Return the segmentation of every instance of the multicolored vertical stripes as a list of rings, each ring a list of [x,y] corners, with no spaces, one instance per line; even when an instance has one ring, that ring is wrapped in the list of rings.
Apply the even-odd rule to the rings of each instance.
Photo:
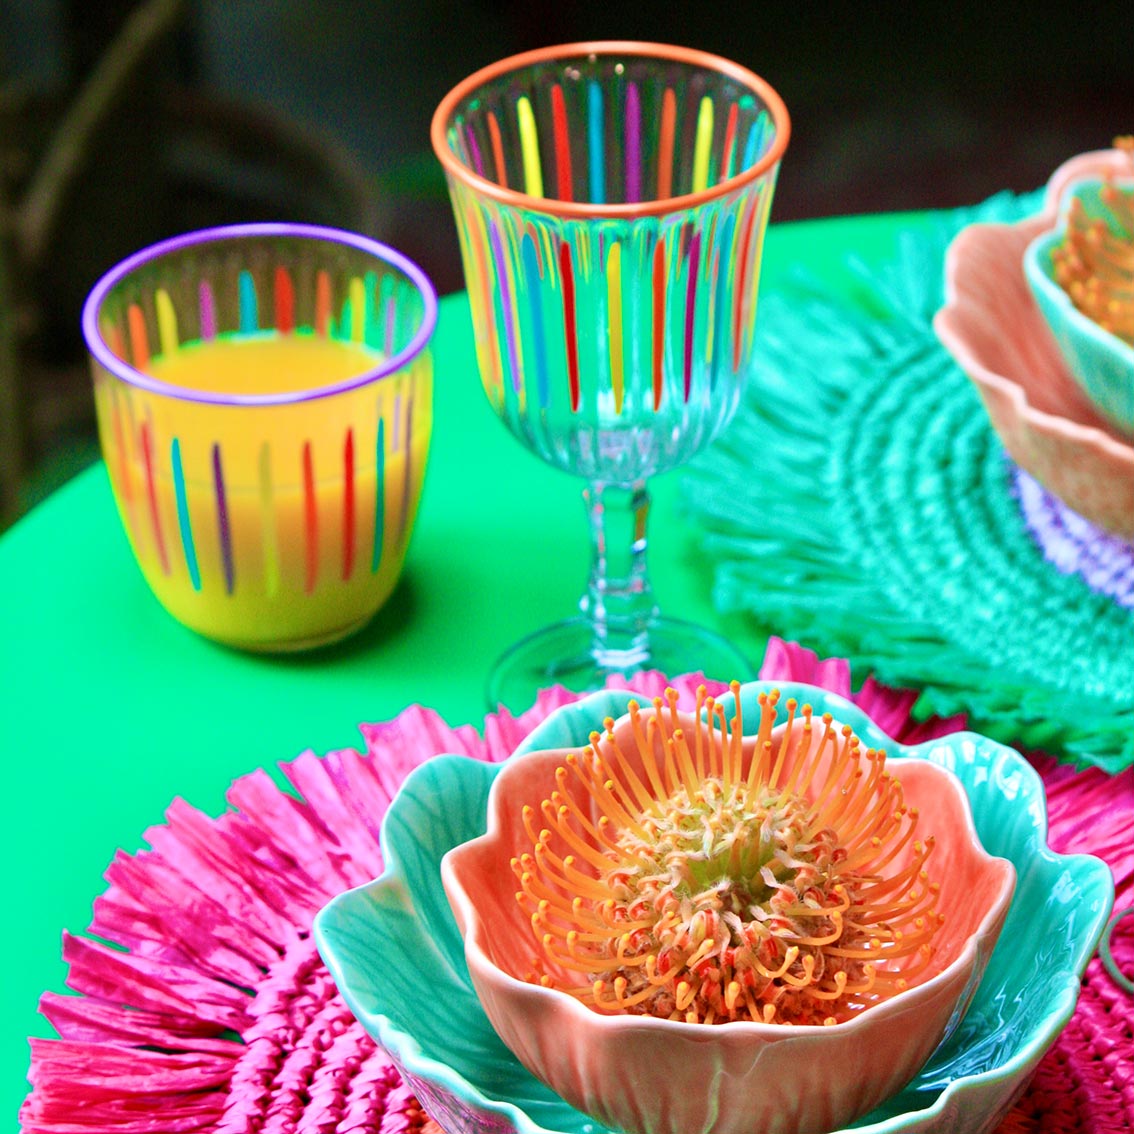
[[[414,454],[416,431],[430,430],[430,364],[426,356],[358,398],[369,398],[370,420],[361,430],[375,439],[364,460],[359,448],[359,426],[347,425],[337,445],[302,437],[291,456],[278,438],[253,442],[253,483],[234,489],[225,441],[217,437],[202,454],[187,453],[185,437],[164,435],[156,423],[154,395],[133,389],[104,374],[96,382],[96,396],[105,401],[105,451],[126,527],[141,558],[152,558],[165,578],[181,572],[194,593],[214,588],[231,596],[250,586],[275,599],[285,590],[286,561],[298,551],[302,558],[302,594],[355,579],[362,570],[374,575],[403,551],[423,471]],[[189,290],[195,309],[179,313],[169,287],[161,286],[103,315],[102,336],[116,354],[144,370],[153,356],[180,349],[179,327],[195,327],[202,341],[218,337],[218,280],[203,278]],[[405,317],[400,280],[373,272],[344,279],[337,302],[331,274],[321,269],[312,278],[313,317],[305,333],[331,335],[367,345],[387,356],[399,350]],[[279,265],[264,275],[242,270],[236,277],[234,333],[297,332],[297,288],[292,267]],[[302,548],[283,543],[281,513],[297,490],[300,497]],[[257,523],[233,522],[233,491],[250,496]],[[260,539],[254,554],[242,542],[254,528]],[[336,569],[327,569],[328,548],[339,548]],[[422,398],[428,412],[414,410]]]
[[[213,443],[211,451],[212,479],[216,510],[216,520],[226,594],[232,594],[235,582],[233,555],[233,540],[223,468],[223,461],[220,443]]]
[[[592,218],[499,201],[455,180],[451,186],[482,377],[496,411],[534,438],[537,425],[522,423],[532,408],[543,414],[570,413],[600,428],[625,424],[626,416],[681,414],[691,403],[736,387],[751,356],[760,252],[776,171],[772,169],[740,187],[667,214]],[[754,166],[774,143],[775,127],[768,111],[752,94],[652,83],[641,77],[562,73],[517,95],[514,87],[482,99],[450,130],[451,145],[481,176],[509,187],[509,162],[528,197],[602,205],[699,193]],[[514,139],[514,153],[505,152],[505,139]]]

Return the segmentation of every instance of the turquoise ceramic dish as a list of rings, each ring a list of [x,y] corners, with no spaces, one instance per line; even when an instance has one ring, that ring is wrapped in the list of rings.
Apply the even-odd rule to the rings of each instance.
[[[1075,198],[1081,201],[1087,216],[1106,220],[1112,214],[1099,194],[1104,182],[1096,179],[1077,182],[1066,190],[1060,223],[1034,239],[1025,250],[1024,272],[1038,307],[1053,335],[1072,375],[1082,390],[1107,421],[1127,435],[1134,434],[1134,348],[1117,335],[1105,329],[1078,309],[1054,276],[1052,252],[1064,241],[1067,202]]]
[[[492,1029],[471,986],[461,939],[441,883],[439,862],[448,849],[485,832],[488,792],[500,766],[455,756],[439,756],[412,773],[391,806],[381,832],[386,871],[379,879],[334,898],[315,918],[317,947],[350,1008],[396,1063],[427,1110],[450,1134],[473,1129],[511,1134],[596,1134],[598,1124],[571,1108],[524,1070]],[[993,1129],[1074,1011],[1082,972],[1100,937],[1114,900],[1109,868],[1091,856],[1059,856],[1047,848],[1045,796],[1040,778],[1017,753],[974,733],[960,733],[913,747],[896,744],[851,703],[824,690],[791,682],[743,685],[740,695],[746,719],[757,719],[756,695],[771,688],[811,704],[852,726],[867,746],[884,746],[891,755],[929,760],[952,769],[965,786],[979,836],[988,851],[1014,862],[1018,884],[1001,938],[965,1019],[905,1089],[852,1127],[873,1134],[980,1134]],[[518,751],[583,745],[598,720],[623,714],[631,694],[608,690],[561,708],[534,731]]]

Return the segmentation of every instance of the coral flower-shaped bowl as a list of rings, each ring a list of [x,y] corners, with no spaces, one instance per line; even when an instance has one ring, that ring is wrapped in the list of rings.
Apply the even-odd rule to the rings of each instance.
[[[776,726],[778,692],[739,713],[710,701],[684,713],[670,700],[599,723],[585,750],[552,749],[515,756],[503,767],[490,795],[487,834],[453,849],[442,862],[442,878],[462,934],[473,984],[495,1030],[526,1067],[576,1108],[631,1134],[793,1134],[837,1128],[868,1112],[911,1079],[968,1006],[1007,913],[1016,878],[1012,863],[986,854],[974,832],[963,787],[947,769],[923,760],[886,760],[831,717],[815,720],[811,705],[789,702],[788,720]]]
[[[1074,511],[1105,530],[1128,539],[1134,538],[1134,447],[1090,400],[1074,377],[1032,293],[1023,268],[1028,245],[1056,227],[1060,200],[1069,185],[1127,169],[1129,158],[1117,149],[1081,154],[1060,166],[1047,185],[1043,212],[1015,223],[979,223],[966,226],[951,243],[945,262],[945,302],[933,320],[937,336],[975,386],[1010,458]]]
[[[834,769],[846,724],[865,750],[884,749],[907,806],[924,795],[915,831],[895,858],[930,876],[911,923],[938,913],[944,918],[931,936],[937,957],[925,965],[920,940],[893,967],[909,969],[906,988],[863,1010],[835,1008],[836,1023],[690,1023],[608,1011],[566,990],[505,973],[490,960],[502,939],[518,938],[516,965],[531,968],[543,945],[533,934],[522,882],[505,861],[490,885],[466,895],[491,922],[480,934],[458,891],[452,893],[469,939],[466,943],[442,884],[442,859],[451,889],[454,862],[509,830],[521,844],[529,835],[522,811],[501,826],[494,782],[545,762],[542,752],[586,749],[592,733],[626,714],[632,695],[608,690],[565,707],[544,721],[503,766],[452,756],[437,757],[410,775],[387,814],[382,831],[386,871],[378,880],[336,897],[315,919],[316,942],[350,1008],[391,1056],[426,1109],[448,1134],[473,1130],[523,1134],[592,1134],[623,1119],[617,1098],[636,1099],[645,1116],[630,1116],[624,1127],[695,1130],[829,1130],[852,1121],[830,1101],[836,1080],[887,1080],[885,1087],[852,1085],[850,1111],[874,1105],[853,1127],[871,1134],[981,1134],[994,1128],[1074,1010],[1080,976],[1103,930],[1114,896],[1108,869],[1095,858],[1059,856],[1047,849],[1043,784],[1020,755],[979,735],[964,732],[914,746],[897,745],[851,702],[812,686],[779,683],[773,753],[785,730],[789,702],[812,703],[814,732],[825,734],[824,713],[837,723],[822,766]],[[492,1025],[471,974],[481,963],[495,967],[505,996],[532,997],[549,1006],[532,1034],[510,1035]],[[606,1080],[617,1112],[596,1118],[598,1088],[553,1090],[526,1069],[512,1045],[533,1061],[578,1063],[577,1076]],[[742,685],[738,694],[744,721],[757,733],[771,684]],[[621,1034],[596,1068],[595,1052],[577,1054],[582,1032]],[[672,1117],[649,1092],[654,1090],[719,1102],[718,1112],[694,1117],[704,1103],[678,1100]],[[742,1012],[747,1003],[742,990],[729,1009],[727,983],[717,1007]],[[654,1059],[668,1059],[674,1083],[662,1085]],[[829,938],[816,921],[796,942],[800,956],[804,937]],[[1009,904],[1000,944],[992,951],[1002,904]],[[761,1037],[773,1028],[781,1039],[728,1041],[726,1035]],[[560,970],[545,954],[541,975],[554,979]],[[810,1091],[822,1096],[814,1112],[800,1101]],[[843,906],[833,889],[821,901]],[[856,1041],[836,1056],[843,1035]],[[615,979],[599,1000],[617,996]],[[998,865],[978,848],[1016,868]],[[752,997],[761,1022],[766,1009]],[[747,740],[735,757],[743,765]]]

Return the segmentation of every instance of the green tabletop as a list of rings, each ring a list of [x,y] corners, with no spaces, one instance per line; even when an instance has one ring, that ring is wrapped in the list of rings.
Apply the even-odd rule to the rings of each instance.
[[[174,622],[151,596],[133,562],[101,464],[78,476],[0,538],[0,731],[9,814],[2,828],[10,877],[3,985],[4,1073],[0,1106],[11,1123],[26,1092],[27,1036],[53,1034],[36,1012],[40,992],[65,989],[60,935],[85,931],[104,870],[118,849],[135,853],[176,796],[215,816],[231,780],[260,766],[271,768],[309,748],[319,752],[359,744],[358,722],[388,720],[413,701],[435,707],[451,724],[483,722],[485,671],[500,652],[524,633],[573,612],[584,584],[588,553],[580,483],[543,465],[510,436],[492,413],[476,375],[468,308],[463,294],[444,298],[435,341],[435,427],[422,505],[401,584],[375,622],[350,641],[305,656],[253,657],[210,644]],[[698,553],[697,533],[681,515],[678,471],[657,479],[650,526],[652,578],[664,611],[724,631],[758,664],[765,643],[744,623],[723,624],[710,603],[710,573]],[[849,253],[868,262],[892,255],[898,233],[922,218],[896,215],[771,226],[761,288],[772,289],[794,263],[803,262],[837,289],[853,286],[843,263]]]

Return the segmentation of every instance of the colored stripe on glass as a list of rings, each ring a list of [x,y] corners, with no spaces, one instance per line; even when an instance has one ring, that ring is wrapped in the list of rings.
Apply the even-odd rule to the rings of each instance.
[[[572,168],[566,107],[561,85],[557,83],[551,87],[552,121],[554,150],[555,154],[558,196],[560,200],[569,201],[573,200],[572,179]]]
[[[347,582],[353,573],[355,554],[355,482],[354,433],[352,428],[348,428],[344,442],[343,459],[343,548],[342,579]]]
[[[521,243],[521,257],[525,288],[528,298],[532,339],[532,352],[535,362],[537,397],[540,408],[546,408],[549,403],[549,387],[548,364],[546,353],[546,340],[543,317],[542,292],[539,285],[539,272],[538,253],[531,231],[525,233]]]
[[[238,281],[239,330],[244,334],[252,334],[259,330],[258,300],[255,281],[250,271],[243,268],[239,273]]]
[[[133,363],[136,369],[145,370],[149,364],[150,353],[144,315],[139,305],[135,303],[129,306],[127,312],[127,320]]]
[[[200,338],[204,341],[212,340],[216,335],[217,331],[215,299],[211,284],[206,280],[201,280],[198,289],[198,294],[200,329]]]
[[[521,392],[522,374],[517,345],[515,321],[512,302],[512,291],[508,275],[503,245],[497,225],[491,219],[488,223],[496,280],[496,291],[501,307],[501,319],[505,332],[507,355],[513,390],[517,393]]]
[[[366,319],[366,293],[363,281],[359,276],[352,276],[348,285],[348,292],[350,308],[349,333],[350,340],[356,343],[364,343]]]
[[[577,413],[580,403],[580,391],[575,302],[575,287],[570,246],[565,241],[559,245],[559,261],[562,287],[565,342],[570,402],[572,411]]]
[[[275,269],[274,284],[275,328],[282,334],[289,334],[295,329],[295,302],[294,287],[289,271],[281,265]]]
[[[302,467],[304,510],[305,554],[305,593],[310,594],[315,590],[318,574],[318,513],[311,441],[306,440],[302,450]]]
[[[325,337],[330,333],[331,306],[332,301],[331,292],[331,283],[329,275],[325,269],[321,269],[316,273],[315,290],[315,312],[314,327],[317,335]]]
[[[508,188],[508,180],[502,141],[502,137],[498,121],[494,113],[490,110],[487,116],[490,142],[496,173],[496,179],[499,185]]]
[[[659,410],[662,399],[664,380],[663,368],[666,332],[665,310],[666,304],[666,260],[664,242],[659,240],[655,246],[653,258],[652,283],[652,370],[653,406],[655,411]]]
[[[374,531],[371,560],[371,573],[376,572],[381,562],[384,540],[385,490],[385,424],[380,401],[375,452],[375,498]]]
[[[714,109],[712,99],[706,95],[701,99],[695,133],[692,190],[698,192],[705,190],[709,183],[710,155],[714,123]]]
[[[182,463],[180,440],[174,437],[171,444],[171,463],[177,514],[182,547],[191,584],[196,592],[201,590],[201,582],[199,567],[192,530]]]
[[[676,101],[673,89],[667,88],[663,95],[659,136],[659,144],[657,178],[657,199],[666,199],[672,195],[672,184],[675,136]]]
[[[232,536],[222,461],[221,448],[218,442],[212,445],[212,467],[216,508],[218,536],[223,574],[227,594],[233,594],[235,581]]]
[[[730,106],[726,126],[723,144],[723,160],[720,174],[721,180],[725,180],[733,176],[736,157],[736,134],[738,118],[738,106],[734,101]]]
[[[641,112],[639,91],[636,83],[631,82],[627,85],[625,105],[625,199],[627,203],[635,203],[641,199],[642,171],[641,144]]]
[[[604,119],[602,89],[598,82],[593,80],[588,83],[587,92],[588,154],[588,177],[590,201],[595,204],[605,203],[605,169],[603,117]]]
[[[526,193],[533,197],[543,197],[544,193],[541,162],[538,145],[538,136],[534,115],[530,101],[526,96],[521,96],[517,101],[517,119],[520,138]]]
[[[165,289],[159,288],[154,292],[155,307],[158,329],[158,340],[161,354],[167,357],[176,352],[179,344],[176,313],[169,295]]]
[[[701,248],[701,236],[699,231],[694,233],[690,243],[684,331],[683,387],[684,400],[687,404],[690,398],[692,379],[692,369],[698,277]]]
[[[623,328],[621,265],[621,245],[615,241],[608,250],[606,268],[609,334],[609,353],[611,381],[616,413],[621,415],[624,397]]]

